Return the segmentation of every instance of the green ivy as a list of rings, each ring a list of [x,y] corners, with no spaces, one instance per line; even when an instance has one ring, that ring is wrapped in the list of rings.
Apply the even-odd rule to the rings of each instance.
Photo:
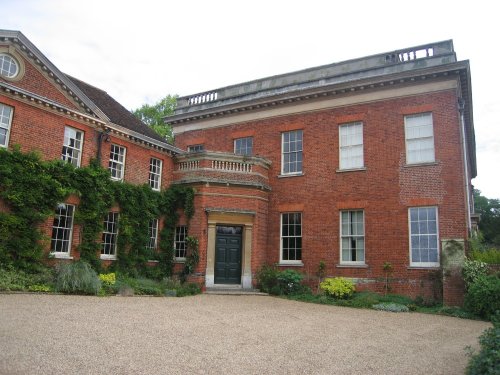
[[[94,159],[88,167],[75,168],[69,164],[58,161],[42,161],[39,155],[32,153],[23,153],[17,148],[11,151],[0,148],[0,200],[7,207],[6,211],[0,213],[0,268],[12,267],[34,272],[38,266],[42,264],[44,248],[48,239],[42,234],[41,225],[53,215],[57,204],[66,200],[70,194],[76,194],[80,200],[75,213],[75,223],[81,226],[79,250],[81,259],[86,261],[97,271],[101,271],[101,262],[99,256],[101,235],[104,217],[114,204],[119,205],[120,211],[117,260],[112,267],[125,273],[134,275],[146,273],[147,268],[146,262],[154,256],[146,247],[149,241],[148,225],[151,219],[164,217],[164,225],[160,232],[160,251],[157,255],[160,262],[160,268],[164,276],[172,276],[175,227],[178,221],[177,211],[183,208],[188,222],[194,214],[194,192],[192,188],[174,185],[161,192],[155,192],[147,185],[140,186],[112,181],[108,171],[101,167]]]

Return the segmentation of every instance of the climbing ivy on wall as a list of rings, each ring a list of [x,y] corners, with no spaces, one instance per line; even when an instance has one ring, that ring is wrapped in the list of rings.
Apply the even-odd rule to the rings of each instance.
[[[160,262],[160,269],[163,276],[171,276],[173,267],[173,248],[175,229],[178,218],[177,210],[183,209],[188,222],[194,214],[194,192],[191,187],[173,186],[161,192],[156,192],[146,185],[139,186],[112,181],[108,171],[93,161],[88,167],[76,168],[60,161],[41,161],[39,155],[32,153],[25,154],[17,148],[11,151],[0,148],[0,205],[4,205],[7,209],[0,213],[0,268],[12,267],[35,272],[43,259],[44,240],[48,241],[40,227],[49,217],[53,216],[58,203],[63,202],[71,194],[77,195],[80,200],[75,213],[75,223],[81,226],[79,250],[82,259],[90,263],[98,272],[102,266],[99,256],[103,218],[113,205],[118,205],[120,209],[117,261],[113,263],[112,268],[131,274],[141,274],[149,271],[146,262],[154,255],[146,248],[149,241],[149,222],[155,218],[164,217],[164,225],[160,232],[160,250],[157,256]]]

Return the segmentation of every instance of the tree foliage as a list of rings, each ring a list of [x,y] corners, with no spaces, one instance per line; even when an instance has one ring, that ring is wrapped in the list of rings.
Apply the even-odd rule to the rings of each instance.
[[[173,114],[177,101],[177,95],[168,95],[152,105],[146,104],[142,105],[141,107],[132,111],[135,116],[143,122],[148,125],[168,142],[173,144],[173,136],[171,127],[169,125],[165,124],[163,119],[165,116]]]
[[[492,244],[496,246],[500,246],[500,199],[490,199],[481,195],[480,190],[474,189],[474,195],[475,211],[480,214],[479,228],[484,237],[484,242],[488,244]]]

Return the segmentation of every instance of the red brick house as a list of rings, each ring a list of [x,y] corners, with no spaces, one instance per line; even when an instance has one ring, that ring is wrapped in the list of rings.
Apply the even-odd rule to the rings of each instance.
[[[255,283],[255,273],[263,264],[275,264],[283,268],[292,268],[314,278],[320,262],[325,262],[327,275],[353,278],[360,289],[383,290],[384,264],[392,264],[391,285],[393,292],[431,297],[439,288],[447,304],[461,303],[462,287],[458,272],[461,256],[448,254],[449,244],[460,245],[462,256],[471,227],[471,180],[476,174],[475,148],[469,63],[456,58],[452,41],[439,42],[266,78],[180,98],[175,114],[166,119],[174,128],[176,147],[167,144],[103,91],[62,73],[19,32],[0,31],[0,148],[20,144],[23,150],[40,149],[46,159],[62,159],[82,166],[98,155],[104,167],[109,167],[114,178],[140,184],[150,181],[152,188],[163,188],[175,183],[195,187],[195,215],[190,223],[189,235],[199,238],[200,254],[197,277],[207,287],[225,287],[230,284],[250,289]],[[176,260],[182,262],[183,239],[186,234],[186,226],[178,226]],[[112,246],[103,246],[102,259],[113,260]],[[61,257],[78,256],[73,249],[78,239],[72,238],[73,242]],[[108,224],[114,220],[112,215],[107,218]]]
[[[54,65],[20,32],[0,30],[0,147],[20,146],[21,152],[38,151],[44,160],[61,159],[76,166],[87,166],[92,158],[97,158],[103,167],[110,169],[112,179],[137,184],[149,184],[154,191],[169,186],[172,180],[173,156],[183,151],[167,143],[149,127],[145,125],[104,91],[63,73]],[[78,259],[79,229],[73,226],[73,216],[79,202],[78,197],[72,196],[56,209],[56,220],[48,220],[46,231],[51,240],[48,251],[57,259]],[[105,219],[101,259],[107,262],[116,260],[116,232],[119,207],[114,207]],[[151,236],[157,241],[158,227],[162,224],[156,221],[151,224]]]
[[[201,248],[208,250],[200,270],[205,272],[206,286],[222,283],[241,283],[245,288],[252,285],[254,272],[264,263],[273,263],[314,276],[321,260],[326,263],[328,275],[355,278],[359,288],[382,290],[385,264],[392,264],[391,282],[393,291],[414,296],[430,296],[442,281],[445,302],[453,304],[461,301],[462,288],[457,267],[463,257],[446,253],[449,243],[460,244],[462,256],[471,227],[472,197],[471,178],[476,177],[476,167],[469,62],[457,60],[451,41],[444,41],[261,79],[190,96],[179,98],[176,113],[165,120],[173,126],[177,147],[191,152],[178,156],[173,183],[191,184],[197,191],[197,215],[190,234],[200,237]]]

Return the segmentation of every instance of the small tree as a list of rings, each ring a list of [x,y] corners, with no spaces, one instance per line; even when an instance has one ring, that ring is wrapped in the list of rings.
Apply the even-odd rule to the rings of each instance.
[[[177,99],[177,95],[168,95],[152,105],[146,104],[137,109],[132,111],[135,116],[143,122],[148,125],[168,142],[173,144],[173,136],[171,127],[164,122],[164,117],[173,114],[176,107]]]

